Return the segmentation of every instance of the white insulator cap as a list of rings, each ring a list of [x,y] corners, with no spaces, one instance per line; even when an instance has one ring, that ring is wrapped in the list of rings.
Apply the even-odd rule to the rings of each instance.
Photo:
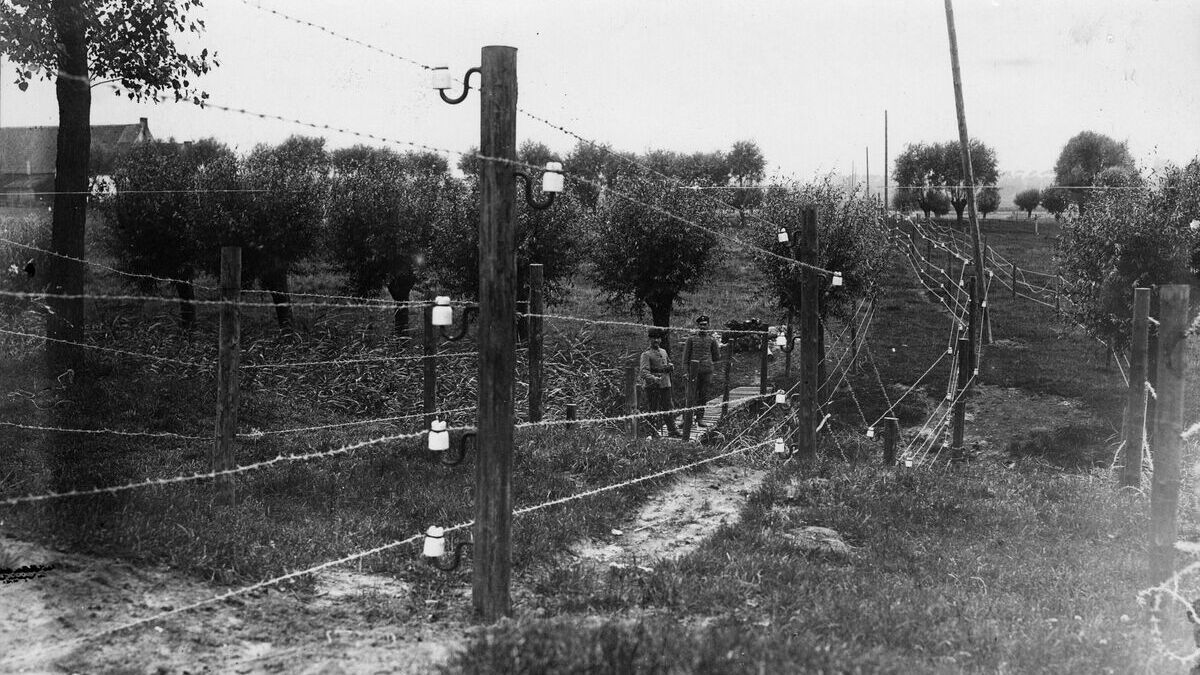
[[[542,178],[542,191],[548,193],[559,193],[563,192],[564,186],[564,178],[562,172],[562,164],[558,162],[548,162],[545,167],[545,171]]]
[[[432,312],[432,325],[437,326],[448,326],[452,325],[453,319],[453,311],[450,305],[450,298],[447,296],[437,296],[435,299],[435,305]]]
[[[788,233],[785,228],[780,227],[777,234],[777,241],[780,243],[789,243],[789,237]]]
[[[775,395],[775,404],[785,404],[787,401],[787,397],[786,393],[782,390],[778,390]]]
[[[867,428],[866,433],[866,437],[871,438],[875,437],[875,430],[873,426],[871,426]]]
[[[445,451],[449,449],[449,433],[447,430],[447,423],[443,420],[434,420],[431,424],[431,428],[429,434],[429,449],[432,451]]]
[[[423,542],[423,556],[429,558],[441,558],[445,551],[444,536],[444,532],[443,528],[436,526],[430,526],[427,530]]]
[[[781,334],[775,338],[775,345],[778,347],[783,348],[787,347],[787,340],[785,335]]]
[[[451,88],[451,78],[448,66],[436,66],[431,69],[431,88],[438,90],[444,90]]]
[[[774,445],[774,454],[787,454],[787,448],[783,438],[776,438]]]
[[[905,466],[906,468],[910,468],[914,465],[912,459],[906,459],[905,462]]]
[[[834,271],[830,286],[839,287],[843,285],[843,280],[842,273]]]

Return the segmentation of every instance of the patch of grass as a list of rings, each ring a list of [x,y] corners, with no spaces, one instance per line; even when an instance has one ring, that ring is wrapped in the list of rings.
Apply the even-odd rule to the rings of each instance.
[[[1071,469],[1089,468],[1109,465],[1112,460],[1112,454],[1108,446],[1108,434],[1090,426],[1068,425],[1050,429],[1040,428],[1023,431],[1008,444],[1007,451],[1014,456],[1033,457],[1042,458],[1058,466]]]

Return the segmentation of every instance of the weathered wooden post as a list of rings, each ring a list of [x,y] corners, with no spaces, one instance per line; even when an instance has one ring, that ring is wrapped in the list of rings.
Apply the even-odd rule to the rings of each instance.
[[[730,398],[730,379],[733,356],[733,341],[725,344],[724,383],[722,401],[722,419],[728,414],[728,406]]]
[[[819,303],[820,284],[815,267],[818,260],[819,246],[815,208],[805,208],[802,217],[802,234],[799,247],[800,261],[803,265],[800,305],[800,323],[801,339],[799,405],[796,437],[800,456],[804,458],[811,458],[816,456],[816,408],[818,400],[820,344]]]
[[[220,270],[222,303],[220,312],[219,355],[217,374],[217,396],[218,400],[215,441],[210,459],[210,470],[215,472],[234,469],[234,446],[236,437],[240,399],[239,380],[240,346],[240,315],[239,306],[241,279],[241,247],[227,246],[221,248]],[[235,498],[234,482],[232,475],[222,475],[217,481],[220,501],[231,504]]]
[[[785,331],[785,337],[787,344],[784,350],[785,354],[785,362],[784,375],[785,379],[789,377],[792,363],[792,357],[794,342],[794,312],[789,310],[787,317],[787,325]]]
[[[1018,269],[1016,262],[1013,262],[1012,264],[1011,277],[1012,275],[1011,297],[1012,301],[1017,299]]]
[[[687,379],[685,387],[685,407],[691,407],[699,404],[695,400],[697,394],[696,385],[698,374],[699,361],[693,359],[687,365]],[[690,440],[693,423],[694,410],[687,410],[683,412],[681,433],[684,440]]]
[[[1146,380],[1148,336],[1148,320],[1150,301],[1150,288],[1134,288],[1129,378],[1124,429],[1124,463],[1121,473],[1121,485],[1125,487],[1140,487],[1143,450],[1145,440]]]
[[[1062,280],[1061,276],[1055,275],[1055,307],[1056,311],[1061,311],[1061,294]]]
[[[626,397],[626,415],[632,415],[637,414],[638,410],[637,381],[637,373],[638,365],[630,364],[625,366],[624,378],[624,382]],[[633,418],[629,420],[629,437],[635,440],[638,436],[638,418]]]
[[[895,449],[899,434],[899,429],[898,418],[894,417],[885,417],[884,420],[883,438],[884,442],[883,451],[883,465],[890,467],[896,464]]]
[[[952,452],[954,457],[961,457],[963,450],[963,444],[965,420],[966,391],[971,371],[971,354],[970,339],[961,336],[958,341],[958,381],[954,397],[952,409]]]
[[[769,336],[765,331],[761,337],[760,352],[760,394],[764,394],[767,392],[768,372],[769,342]]]
[[[428,304],[424,307],[423,316],[424,320],[423,327],[423,399],[424,421],[425,428],[429,429],[435,415],[437,403],[437,360],[436,355],[439,339],[436,326],[432,324],[433,304]]]
[[[577,419],[577,408],[576,404],[566,404],[566,419],[568,422],[565,426],[571,429],[575,428],[576,425],[574,421]]]
[[[529,387],[529,421],[535,423],[541,421],[543,404],[543,320],[540,315],[544,313],[543,284],[543,264],[534,263],[529,265],[529,281],[530,285],[528,331],[529,336],[528,355]]]
[[[1184,378],[1186,362],[1187,317],[1189,305],[1189,285],[1179,284],[1160,287],[1160,320],[1156,415],[1152,454],[1154,461],[1151,498],[1151,531],[1152,537],[1151,582],[1166,580],[1174,570],[1174,548],[1177,536],[1176,514],[1178,506],[1184,406]]]
[[[483,160],[480,179],[479,280],[479,377],[475,511],[473,546],[473,607],[476,618],[489,623],[511,614],[511,546],[516,324],[516,282],[515,175],[513,165],[505,161]],[[487,46],[482,49],[480,72],[481,124],[480,155],[507,160],[516,160],[517,49],[505,46]]]

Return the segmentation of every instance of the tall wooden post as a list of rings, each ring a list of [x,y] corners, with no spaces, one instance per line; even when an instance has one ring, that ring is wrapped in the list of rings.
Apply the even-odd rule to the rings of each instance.
[[[567,404],[565,408],[565,415],[568,422],[565,426],[570,429],[574,429],[576,425],[574,421],[577,419],[577,408],[576,404]]]
[[[510,614],[512,492],[511,487],[513,437],[515,358],[516,265],[514,216],[515,208],[515,179],[513,165],[501,161],[483,160],[481,174],[479,250],[480,300],[479,346],[478,453],[476,464],[476,517],[473,548],[473,605],[475,616],[488,624]],[[481,53],[481,156],[516,161],[517,49],[505,46],[485,46]]]
[[[723,419],[728,414],[728,405],[730,397],[730,379],[733,356],[733,342],[729,342],[725,346],[724,378],[721,415]]]
[[[884,207],[885,213],[890,207],[889,195],[888,170],[889,153],[888,146],[888,111],[885,109],[884,130]]]
[[[794,343],[794,312],[789,310],[787,317],[787,324],[785,332],[785,338],[787,342],[787,346],[785,352],[785,362],[784,375],[785,379],[790,377],[790,373],[792,362],[792,358]]]
[[[1126,408],[1124,436],[1124,463],[1121,473],[1121,485],[1125,487],[1140,487],[1145,433],[1147,349],[1148,345],[1148,321],[1150,302],[1150,288],[1134,288],[1129,379]]]
[[[424,308],[423,315],[424,322],[423,327],[423,404],[425,428],[429,429],[434,417],[437,404],[437,360],[436,355],[439,337],[438,328],[433,325],[432,321],[433,305],[428,303]]]
[[[529,389],[529,422],[538,422],[542,420],[543,406],[543,320],[540,315],[544,313],[543,280],[543,265],[535,263],[529,266],[529,279],[530,287],[528,332],[529,336],[528,355]]]
[[[638,411],[637,378],[638,365],[632,364],[626,365],[624,373],[625,405],[627,415],[635,415]],[[636,439],[638,435],[638,418],[629,419],[628,431],[630,439]],[[649,394],[647,391],[647,398]]]
[[[816,214],[815,208],[805,208],[802,215],[802,230],[799,247],[799,260],[807,266],[802,268],[802,283],[800,303],[800,382],[796,440],[800,457],[810,458],[816,456],[816,410],[819,380],[818,363],[820,356],[819,331],[819,302],[820,284],[817,272],[812,268],[817,264],[819,248]]]
[[[685,387],[685,407],[691,407],[700,404],[695,400],[697,394],[696,385],[698,374],[699,361],[694,359],[687,364],[687,379]],[[683,413],[681,434],[684,440],[690,440],[695,411],[688,410]]]
[[[958,379],[952,411],[952,450],[956,458],[961,454],[963,447],[965,416],[966,385],[970,377],[971,369],[971,350],[970,339],[961,336],[958,341]]]
[[[1151,497],[1151,529],[1152,539],[1151,582],[1159,582],[1170,576],[1174,567],[1174,548],[1177,536],[1177,516],[1183,426],[1187,320],[1189,304],[1189,285],[1164,285],[1160,290],[1160,320],[1156,418],[1153,450],[1154,468]]]
[[[889,467],[894,465],[896,461],[895,456],[895,449],[899,434],[899,429],[898,418],[894,417],[884,417],[884,423],[883,438],[884,442],[883,451],[883,464]]]
[[[979,294],[979,286],[978,277],[972,272],[967,281],[967,297],[969,302],[968,309],[968,336],[974,336],[978,334],[977,327],[980,318],[976,308],[978,307],[977,297]],[[970,345],[970,355],[968,376],[973,374],[974,369],[978,368],[978,350],[977,345],[973,340]]]
[[[1061,311],[1061,296],[1062,278],[1056,275],[1055,280],[1055,307],[1056,311]]]
[[[1011,299],[1015,301],[1017,297],[1018,269],[1017,264],[1013,261],[1011,270],[1012,282],[1011,291],[1012,295]]]
[[[240,297],[241,275],[241,247],[226,246],[221,248],[220,264],[222,305],[220,313],[219,358],[217,376],[217,396],[218,400],[215,441],[210,461],[210,471],[222,471],[234,468],[234,450],[240,401],[239,378],[240,346],[240,312],[237,304]],[[235,497],[232,475],[225,475],[217,480],[221,500],[231,504]]]

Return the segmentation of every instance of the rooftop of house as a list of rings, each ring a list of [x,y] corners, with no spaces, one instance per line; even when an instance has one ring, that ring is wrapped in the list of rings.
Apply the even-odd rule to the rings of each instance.
[[[53,174],[55,170],[58,126],[39,126],[35,127],[0,127],[0,174]],[[147,126],[147,118],[140,118],[139,123],[112,125],[92,125],[91,130],[91,146],[93,153],[99,150],[111,151],[139,142],[154,140]]]

